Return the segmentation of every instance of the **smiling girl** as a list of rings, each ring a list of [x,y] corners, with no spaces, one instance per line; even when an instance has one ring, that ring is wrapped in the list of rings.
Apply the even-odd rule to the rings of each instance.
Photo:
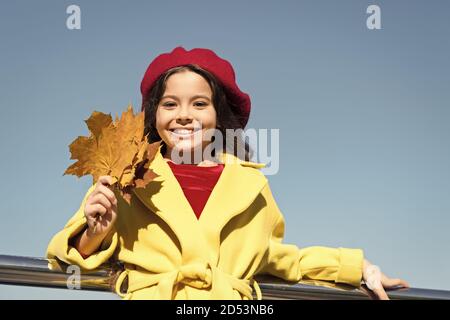
[[[267,180],[260,170],[265,165],[250,161],[252,150],[241,136],[227,137],[225,130],[245,128],[250,114],[250,97],[238,88],[231,64],[208,49],[198,48],[187,51],[182,47],[176,47],[172,52],[159,55],[150,64],[141,83],[142,108],[145,112],[145,132],[150,143],[161,140],[161,147],[149,167],[159,176],[143,189],[135,189],[130,204],[114,194],[109,187],[112,182],[111,176],[103,176],[86,193],[79,209],[62,230],[53,237],[47,249],[47,257],[78,265],[85,270],[91,270],[110,260],[119,260],[125,265],[115,284],[115,292],[125,299],[245,299],[262,298],[260,289],[253,277],[257,274],[269,274],[288,281],[298,282],[303,279],[311,279],[345,283],[358,287],[364,279],[379,298],[387,299],[384,288],[409,285],[401,279],[389,279],[365,259],[361,249],[323,247],[319,246],[300,248],[295,245],[283,243],[285,220],[274,199]],[[210,157],[204,157],[209,143],[208,130],[218,130],[221,134],[214,137],[223,148],[212,152]],[[93,231],[96,214],[102,215],[101,224]]]
[[[210,86],[200,74],[193,72],[187,67],[178,67],[170,71],[171,76],[167,80],[165,93],[161,98],[156,111],[156,131],[167,147],[164,151],[164,158],[173,163],[171,154],[175,154],[175,148],[182,158],[186,158],[185,152],[191,153],[187,158],[191,160],[190,164],[196,164],[200,166],[213,165],[212,163],[204,162],[202,158],[200,163],[195,163],[195,154],[202,154],[209,142],[205,135],[206,130],[216,129],[217,125],[217,113],[212,102],[212,91]],[[147,114],[154,113],[152,109]],[[151,129],[151,125],[147,128]]]

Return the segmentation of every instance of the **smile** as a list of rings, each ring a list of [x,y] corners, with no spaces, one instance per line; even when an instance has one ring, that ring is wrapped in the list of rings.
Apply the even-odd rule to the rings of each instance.
[[[170,129],[169,131],[173,134],[177,136],[184,136],[184,137],[192,135],[193,133],[201,130],[200,128],[196,128],[194,129]]]

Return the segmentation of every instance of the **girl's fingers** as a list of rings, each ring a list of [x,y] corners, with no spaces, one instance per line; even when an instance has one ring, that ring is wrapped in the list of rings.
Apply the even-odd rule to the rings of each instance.
[[[111,204],[115,205],[117,204],[117,200],[113,191],[107,187],[103,185],[99,185],[98,188],[99,193],[103,194],[111,203]]]
[[[373,291],[380,300],[389,300],[389,298],[387,294],[383,288],[376,288],[378,289],[374,289]]]
[[[100,176],[98,180],[98,182],[104,185],[104,184],[108,184],[111,185],[113,181],[112,177],[110,176]]]
[[[405,288],[410,288],[410,284],[406,281],[402,279],[397,279],[400,281],[400,285]]]
[[[94,217],[89,216],[87,219],[87,221],[89,228],[93,230],[97,223],[98,223]]]
[[[383,273],[381,279],[384,288],[393,288],[399,286],[406,288],[410,288],[409,283],[404,280],[400,279],[391,279],[386,276]]]
[[[98,215],[102,216],[107,213],[107,209],[102,205],[97,203],[98,204],[94,204],[86,206],[86,210],[91,213],[87,215],[95,220],[97,215]]]
[[[87,221],[88,227],[92,229],[94,226],[94,219],[90,217],[87,217]]]
[[[391,279],[387,277],[384,273],[382,273],[378,267],[369,263],[365,261],[364,264],[364,270],[363,275],[366,285],[379,299],[384,300],[390,300],[385,290],[386,287],[388,289],[400,286],[403,287],[408,288],[409,284],[405,281],[401,279]]]
[[[103,194],[98,193],[100,194],[95,195],[93,199],[92,200],[95,204],[99,204],[106,208],[107,210],[108,211],[114,208],[113,207],[113,206],[109,199]]]

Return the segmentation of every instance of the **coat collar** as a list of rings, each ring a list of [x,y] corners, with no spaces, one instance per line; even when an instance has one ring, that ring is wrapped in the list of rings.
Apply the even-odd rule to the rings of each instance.
[[[267,182],[266,177],[257,170],[252,170],[247,167],[259,169],[265,166],[264,164],[240,160],[232,154],[224,153],[219,154],[218,158],[225,166],[198,220],[170,167],[161,155],[161,145],[150,167],[158,176],[144,188],[135,188],[134,191],[136,195],[149,209],[160,217],[172,230],[178,238],[183,253],[183,259],[189,260],[196,259],[202,249],[205,255],[211,255],[211,251],[217,254],[220,246],[220,232],[223,228],[232,218],[241,213],[250,206]],[[205,256],[209,261],[211,257],[217,260],[217,256],[213,257]]]

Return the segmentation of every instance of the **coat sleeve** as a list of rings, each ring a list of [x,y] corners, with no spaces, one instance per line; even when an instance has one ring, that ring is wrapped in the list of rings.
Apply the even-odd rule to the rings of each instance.
[[[262,269],[262,273],[268,273],[288,281],[299,281],[302,279],[309,279],[331,281],[338,283],[344,283],[359,287],[361,282],[363,261],[363,251],[360,249],[338,248],[334,248],[319,246],[300,248],[295,245],[282,243],[285,227],[285,220],[274,199],[268,184],[263,191],[267,204],[268,210],[271,210],[270,214],[274,219],[271,236],[269,242],[269,246],[266,264]]]
[[[76,248],[71,245],[72,238],[81,232],[87,225],[87,221],[84,215],[84,206],[89,195],[94,189],[96,185],[92,185],[85,194],[80,207],[73,217],[69,220],[62,230],[55,234],[48,244],[46,255],[47,259],[54,259],[56,258],[68,264],[75,264],[86,270],[91,270],[96,268],[107,261],[113,254],[117,246],[118,240],[118,236],[115,228],[112,228],[110,232],[103,241],[98,251],[85,258],[78,252]],[[57,264],[50,263],[49,266],[52,269],[57,268]]]

